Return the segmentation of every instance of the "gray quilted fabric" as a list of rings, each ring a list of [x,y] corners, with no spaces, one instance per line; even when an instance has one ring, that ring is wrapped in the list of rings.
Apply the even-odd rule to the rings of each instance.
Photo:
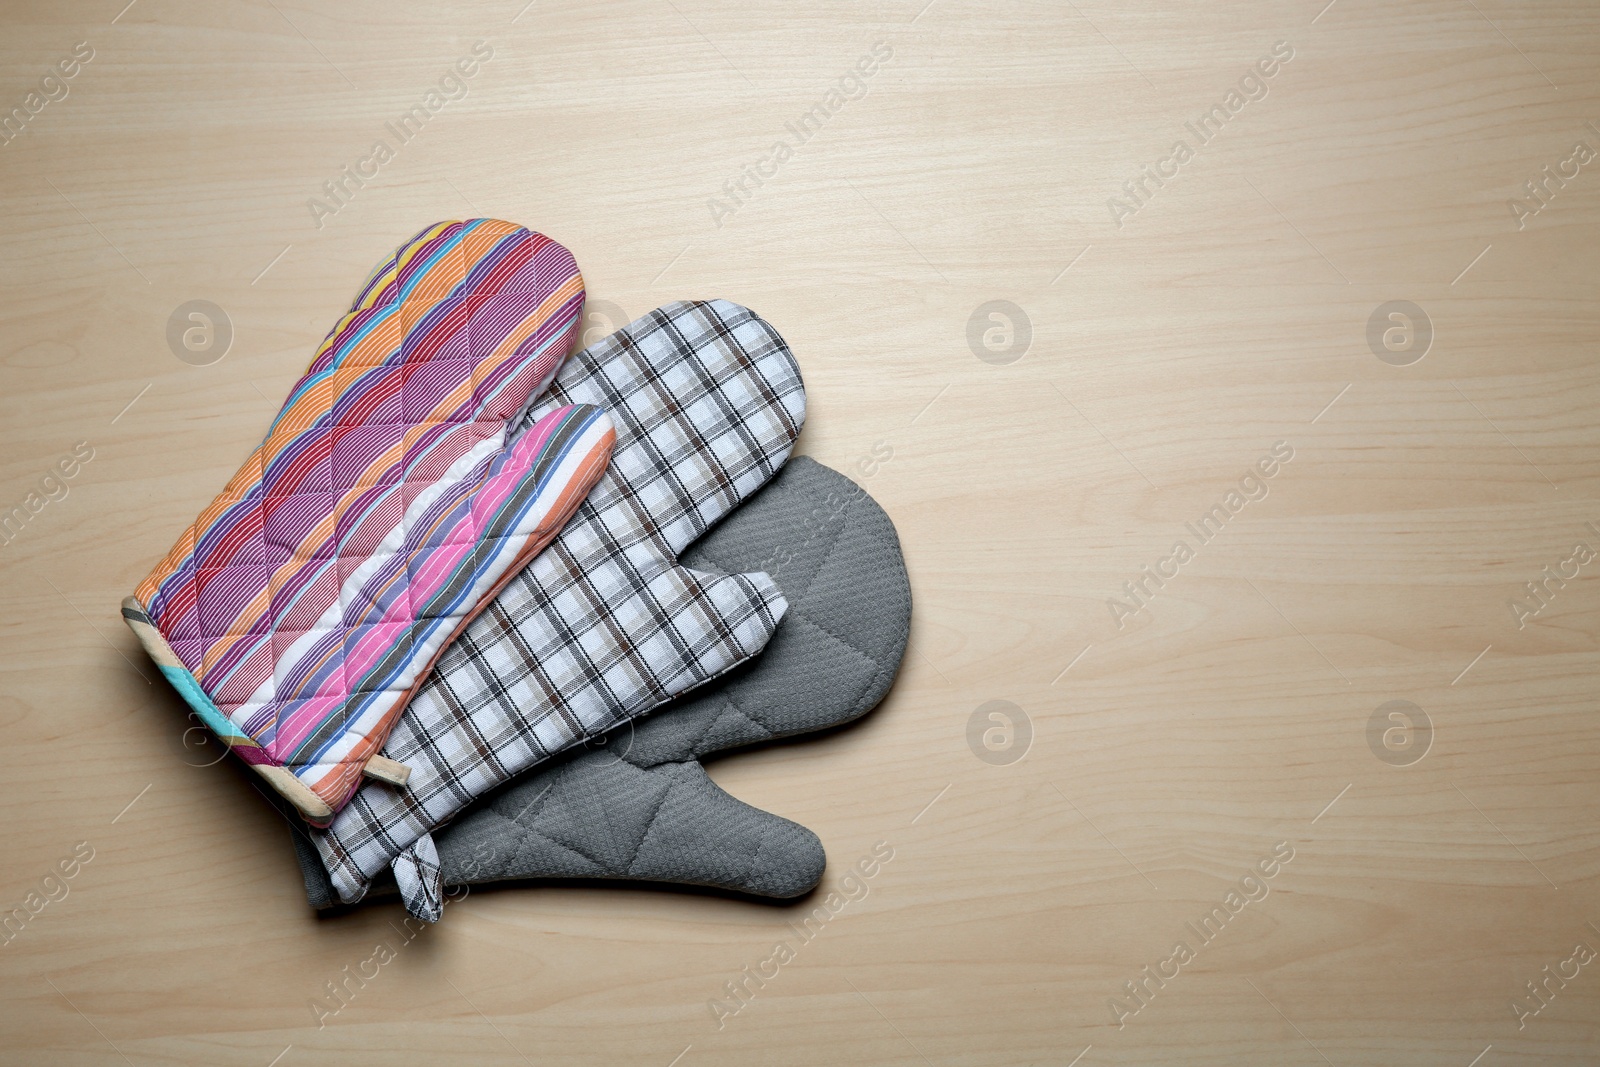
[[[908,640],[911,605],[909,583],[894,526],[879,506],[846,477],[806,457],[796,457],[758,493],[688,549],[682,560],[690,568],[727,573],[767,571],[791,606],[762,655],[667,708],[610,734],[605,742],[531,771],[491,794],[434,836],[446,885],[535,878],[603,878],[705,885],[766,897],[796,897],[817,885],[826,861],[818,837],[803,826],[745,804],[720,789],[705,773],[700,760],[718,752],[832,727],[857,718],[880,702],[894,680]],[[298,835],[295,840],[312,905],[324,908],[336,900],[320,860]]]

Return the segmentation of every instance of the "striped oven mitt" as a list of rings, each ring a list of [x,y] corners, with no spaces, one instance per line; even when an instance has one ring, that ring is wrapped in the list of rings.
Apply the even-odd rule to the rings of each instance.
[[[391,865],[409,911],[432,922],[443,907],[438,858],[430,832],[508,778],[734,668],[763,649],[787,606],[781,592],[765,573],[719,575],[678,565],[680,551],[768,480],[787,459],[804,419],[804,387],[789,349],[771,326],[745,308],[724,301],[675,303],[657,310],[570,359],[530,421],[571,403],[604,406],[616,423],[617,443],[610,468],[551,547],[516,577],[446,651],[386,744],[387,755],[413,768],[405,789],[365,786],[325,832],[310,835],[342,901],[359,901],[377,874]]]
[[[552,540],[605,469],[615,437],[605,412],[585,404],[545,405],[537,421],[522,418],[569,354],[578,333],[585,290],[571,253],[552,240],[505,221],[478,219],[431,225],[383,263],[327,338],[254,453],[123,605],[123,615],[160,668],[208,726],[314,825],[327,825],[356,791],[362,774],[403,785],[409,769],[377,753],[440,651],[511,576]]]

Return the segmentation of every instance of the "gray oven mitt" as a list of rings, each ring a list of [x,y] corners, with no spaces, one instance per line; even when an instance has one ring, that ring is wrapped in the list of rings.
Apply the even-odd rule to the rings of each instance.
[[[531,878],[600,878],[707,885],[766,897],[798,897],[818,884],[825,862],[824,848],[810,829],[733,799],[708,777],[700,760],[724,750],[832,727],[857,718],[879,703],[893,681],[907,645],[911,605],[909,583],[894,526],[878,504],[844,476],[804,456],[791,460],[769,484],[692,545],[682,557],[686,567],[726,573],[765,571],[777,582],[790,607],[762,655],[643,720],[624,726],[572,758],[537,766],[479,802],[434,836],[444,885]],[[315,850],[297,832],[295,840],[310,902],[319,908],[338,902]]]

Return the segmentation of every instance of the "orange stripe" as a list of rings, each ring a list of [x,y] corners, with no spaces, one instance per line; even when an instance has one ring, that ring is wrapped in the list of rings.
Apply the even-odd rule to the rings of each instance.
[[[613,429],[608,431],[585,456],[576,473],[567,483],[554,508],[549,512],[546,524],[540,527],[538,532],[547,532],[552,538],[586,497],[607,466],[614,446],[615,433]]]
[[[245,638],[241,634],[232,634],[211,644],[202,651],[202,660],[199,670],[194,672],[198,678],[203,678],[227,650]],[[269,589],[265,587],[245,605],[229,629],[246,628],[266,611],[270,598]]]
[[[162,584],[194,554],[198,537],[209,529],[252,488],[263,481],[265,467],[300,439],[333,404],[342,381],[345,389],[389,355],[404,337],[404,308],[398,317],[381,323],[347,352],[339,371],[307,388],[293,405],[281,411],[271,436],[253,451],[224,488],[140,584],[136,594],[147,604],[156,596]],[[435,304],[455,288],[496,244],[524,228],[503,220],[484,220],[420,278],[406,304]],[[476,382],[499,373],[521,345],[564,303],[583,291],[582,275],[575,274],[516,325],[491,356],[477,364],[476,372],[437,403],[423,423],[462,406],[470,397]],[[378,294],[433,240],[456,222],[441,222],[420,234],[380,269],[370,295],[344,316],[318,350],[318,358],[336,343],[358,313],[376,306]],[[328,515],[301,540],[300,545],[325,543],[338,520],[381,471],[393,465],[422,432],[415,426],[408,428],[403,439],[369,464]],[[229,629],[249,629],[270,607],[272,580],[267,587],[239,612]],[[207,649],[197,676],[202,677],[244,637],[236,634]],[[274,580],[288,577],[306,564],[292,556],[272,574]],[[582,471],[587,475],[591,462],[586,458]]]
[[[238,625],[234,629],[247,630],[272,606],[272,586],[279,577],[287,577],[308,565],[306,560],[299,560],[291,553],[290,557],[274,571],[260,597],[254,598],[235,619]],[[242,632],[217,638],[216,644],[205,650],[205,658],[194,676],[204,681],[206,673],[236,645],[246,639]],[[334,511],[311,529],[301,544],[322,544],[331,536],[340,514]],[[317,560],[318,565],[322,565],[322,560]]]

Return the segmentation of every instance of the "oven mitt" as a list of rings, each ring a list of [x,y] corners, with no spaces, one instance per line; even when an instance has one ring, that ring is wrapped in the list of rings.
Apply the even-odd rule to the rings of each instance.
[[[405,788],[365,785],[325,832],[310,835],[342,902],[360,900],[375,875],[392,865],[411,887],[406,905],[421,918],[437,918],[440,893],[430,833],[479,797],[555,754],[596,736],[732,669],[764,648],[787,604],[768,575],[698,572],[677,563],[681,550],[770,479],[787,458],[804,420],[804,392],[797,365],[778,333],[753,312],[725,301],[674,303],[651,313],[571,358],[530,420],[570,403],[603,406],[615,424],[617,439],[611,465],[551,547],[518,574],[446,650],[386,743],[385,755],[412,768]]]
[[[765,897],[790,898],[811,891],[821,877],[826,857],[818,837],[801,825],[742,803],[719,788],[700,766],[703,758],[725,750],[837,726],[862,716],[882,699],[897,673],[909,635],[912,596],[894,524],[876,503],[846,477],[806,457],[795,457],[767,486],[692,545],[682,558],[685,566],[725,572],[763,568],[773,575],[790,607],[762,655],[688,696],[567,759],[543,764],[490,795],[435,835],[437,846],[429,861],[440,867],[445,886],[531,878],[601,878],[705,885]],[[329,907],[337,901],[322,864],[304,833],[293,838],[312,906]],[[414,872],[396,868],[396,879],[407,889]]]
[[[166,676],[213,731],[315,825],[326,825],[358,788],[362,772],[398,785],[410,772],[377,753],[437,655],[507,579],[549,543],[603,472],[615,437],[606,413],[585,404],[545,405],[537,422],[523,417],[573,348],[585,293],[573,256],[558,243],[509,222],[480,219],[436,224],[422,231],[376,271],[293,389],[261,445],[123,606],[123,616]]]

